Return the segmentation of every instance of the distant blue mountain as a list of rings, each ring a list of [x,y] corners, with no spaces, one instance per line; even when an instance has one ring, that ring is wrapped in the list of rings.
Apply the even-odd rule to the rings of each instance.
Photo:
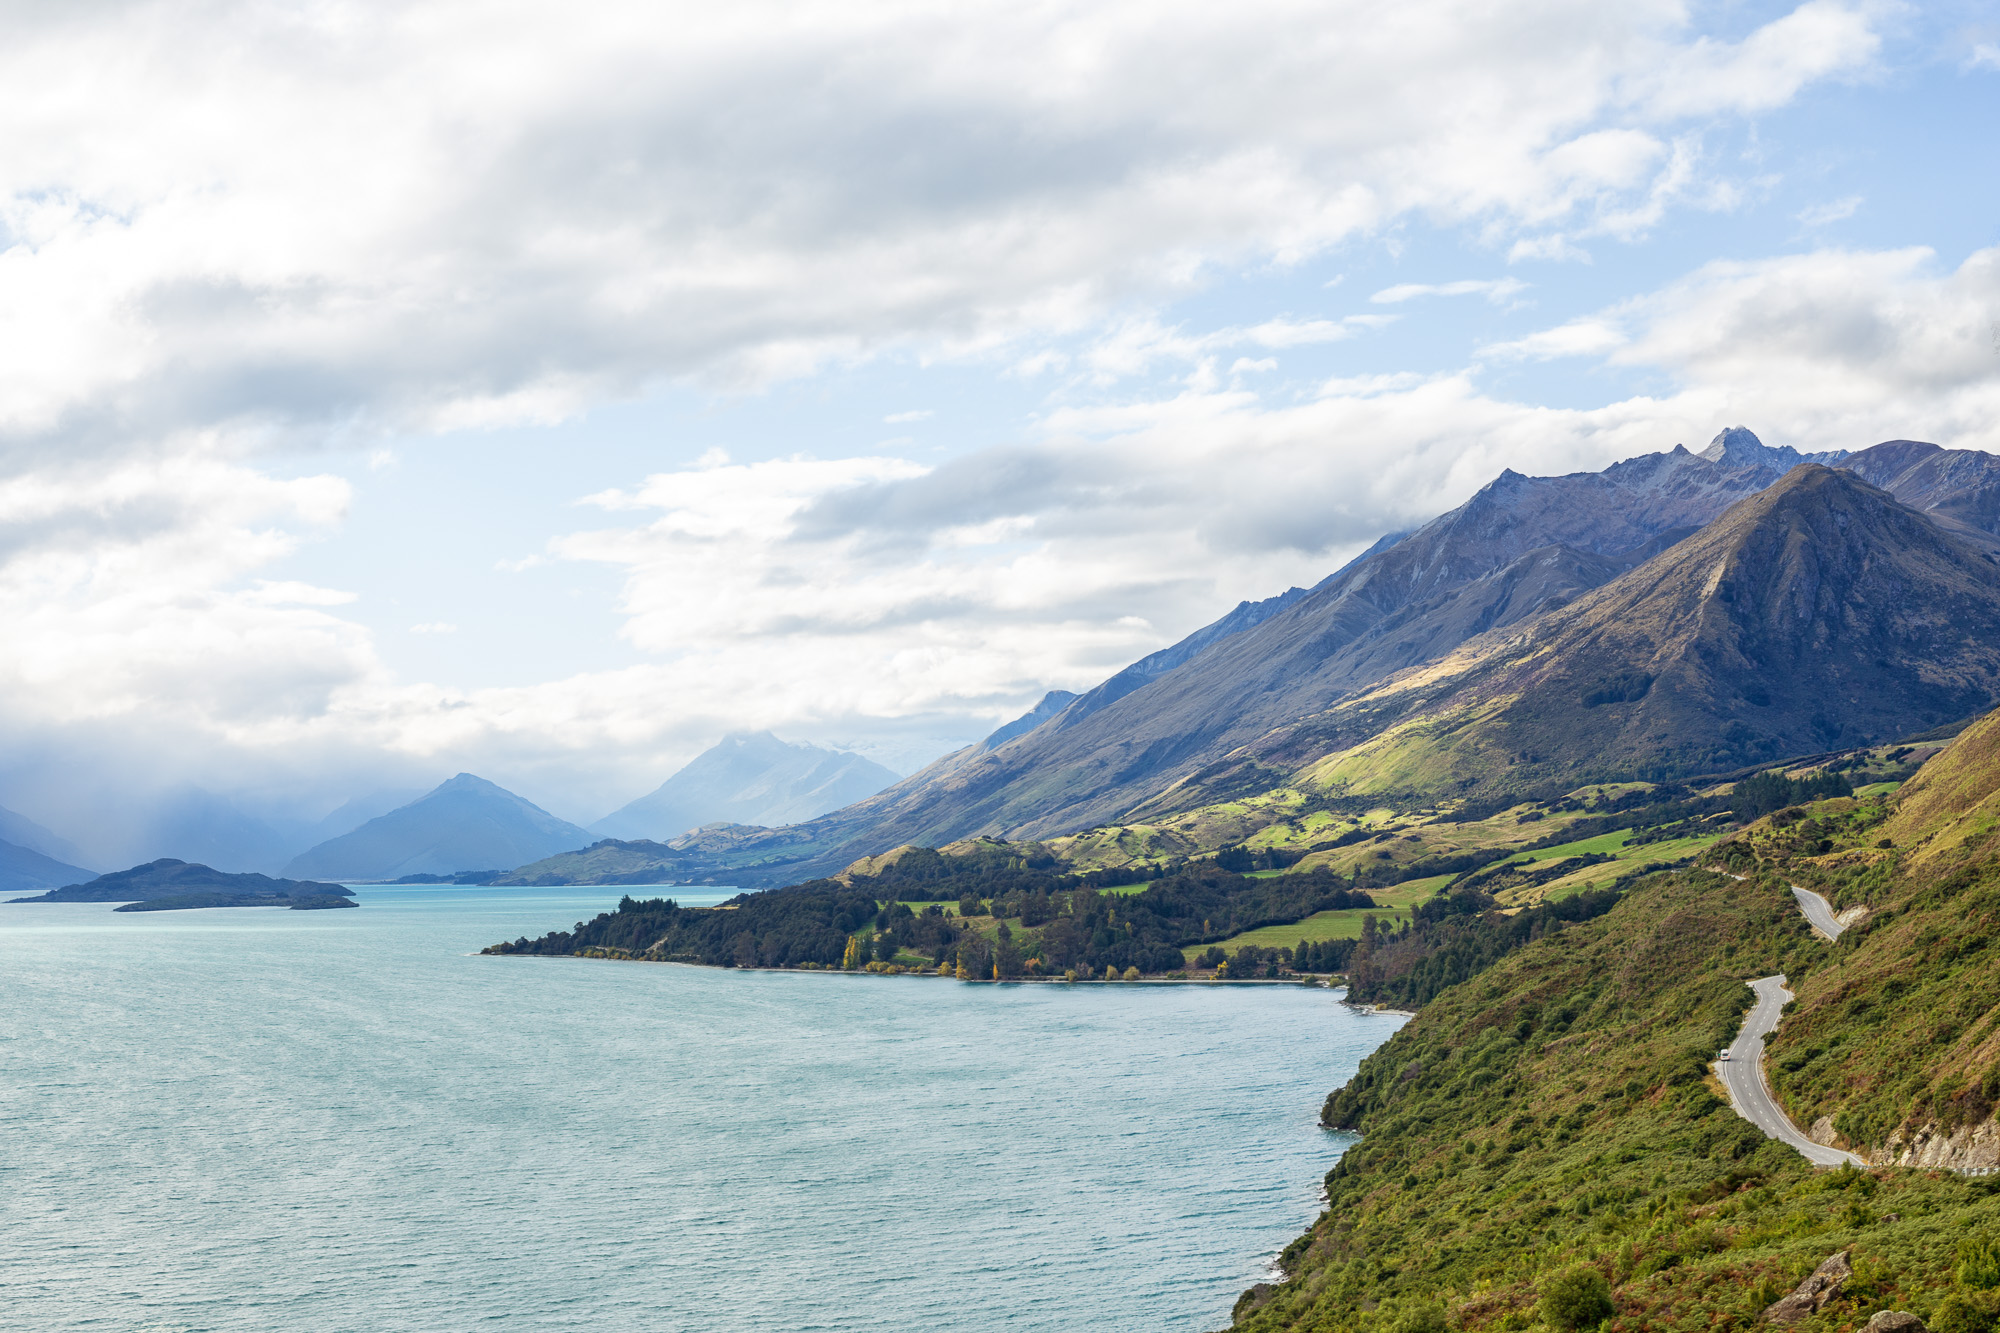
[[[309,848],[357,829],[370,820],[394,811],[419,799],[427,793],[421,788],[405,789],[383,789],[349,799],[302,833],[294,844],[294,848]]]
[[[85,857],[73,843],[61,837],[42,825],[12,810],[0,806],[0,840],[62,862],[81,864]]]
[[[93,878],[94,872],[56,859],[40,852],[8,841],[0,841],[0,893],[53,889]]]
[[[216,868],[225,872],[255,872],[274,868],[305,844],[304,839],[239,806],[234,798],[196,787],[187,787],[169,795],[137,820],[106,854],[119,853],[125,856],[175,859]]]
[[[808,744],[786,743],[768,732],[731,734],[687,764],[655,790],[591,825],[595,835],[623,840],[669,840],[700,826],[716,823],[779,826],[802,822],[871,796],[898,780],[898,774],[861,756]]]
[[[284,868],[285,876],[319,880],[392,880],[411,874],[447,875],[460,870],[507,869],[588,845],[595,840],[588,832],[473,774],[461,773],[413,802],[372,819],[352,831],[327,840],[294,857]]]

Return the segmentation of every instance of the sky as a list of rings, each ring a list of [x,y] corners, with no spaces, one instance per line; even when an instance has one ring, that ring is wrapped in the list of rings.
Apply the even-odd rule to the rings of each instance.
[[[988,732],[1055,688],[1081,690],[1248,600],[1316,582],[1379,536],[1449,510],[1498,473],[1587,470],[1740,426],[1809,452],[1901,437],[2000,451],[2000,22],[1989,5],[1526,0],[788,4],[102,2],[10,5],[0,78],[0,782],[0,803],[83,841],[198,789],[270,820],[313,820],[348,798],[474,771],[582,823],[637,797],[730,730],[853,748],[903,773]]]

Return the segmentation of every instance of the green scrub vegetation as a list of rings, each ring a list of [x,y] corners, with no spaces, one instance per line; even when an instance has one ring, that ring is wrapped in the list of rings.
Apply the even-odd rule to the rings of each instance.
[[[1256,1330],[1500,1329],[1743,1330],[1835,1253],[1846,1253],[1854,1273],[1801,1330],[1858,1329],[1876,1310],[1911,1310],[1941,1333],[1990,1333],[2000,1315],[2000,1178],[1957,1174],[1977,1126],[1990,1135],[2000,1097],[2000,970],[1989,957],[2000,923],[2000,719],[1988,718],[1909,783],[1898,799],[1836,797],[1780,807],[1703,858],[1710,866],[1639,877],[1587,919],[1544,919],[1534,936],[1442,989],[1324,1105],[1324,1124],[1363,1135],[1327,1178],[1327,1210],[1282,1256],[1285,1280],[1244,1293],[1236,1326]],[[1793,1120],[1878,1165],[1820,1170],[1729,1111],[1708,1062],[1733,1038],[1753,998],[1746,981],[1782,972],[1798,997],[1768,1045],[1767,1073]],[[1813,934],[1793,900],[1791,884],[1817,889],[1848,914],[1837,944]],[[1490,931],[1492,913],[1465,918]]]

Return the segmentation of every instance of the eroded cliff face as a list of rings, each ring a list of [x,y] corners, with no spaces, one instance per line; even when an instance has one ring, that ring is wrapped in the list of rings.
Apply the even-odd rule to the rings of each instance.
[[[1960,1127],[1948,1133],[1935,1124],[1898,1129],[1882,1148],[1864,1154],[1872,1164],[1911,1168],[1965,1171],[2000,1168],[2000,1120],[1990,1116],[1984,1121]]]
[[[1934,1170],[1968,1171],[2000,1169],[2000,1120],[1994,1117],[1947,1132],[1935,1123],[1897,1129],[1882,1147],[1872,1149],[1847,1143],[1834,1127],[1834,1116],[1825,1115],[1814,1121],[1806,1135],[1815,1143],[1857,1151],[1872,1165]]]

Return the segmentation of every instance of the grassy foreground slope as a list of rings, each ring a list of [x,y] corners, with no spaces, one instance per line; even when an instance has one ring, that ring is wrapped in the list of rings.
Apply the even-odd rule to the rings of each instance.
[[[1797,1122],[1820,1138],[1885,1163],[1986,1168],[2000,1163],[2000,948],[2000,846],[2000,713],[1983,719],[1915,777],[1895,803],[1829,801],[1776,814],[1744,839],[1765,867],[1827,895],[1837,907],[1856,917],[1825,965],[1798,987],[1799,1003],[1771,1046],[1773,1085]]]
[[[1530,1328],[1543,1322],[1536,1302],[1555,1276],[1584,1264],[1605,1276],[1616,1302],[1610,1329],[1750,1328],[1764,1308],[1836,1250],[1851,1249],[1857,1273],[1842,1298],[1805,1328],[1853,1328],[1881,1307],[1931,1311],[1954,1289],[1958,1238],[2000,1228],[2000,1198],[1982,1181],[1915,1171],[1820,1173],[1726,1109],[1707,1064],[1734,1032],[1750,1000],[1747,979],[1785,970],[1796,982],[1832,966],[1830,951],[1809,936],[1781,882],[1694,871],[1658,876],[1630,890],[1609,914],[1555,931],[1432,1001],[1325,1104],[1324,1122],[1365,1136],[1327,1178],[1327,1211],[1282,1257],[1288,1280],[1245,1293],[1236,1325],[1259,1330]]]
[[[1804,1329],[1858,1329],[1877,1309],[1911,1309],[1942,1333],[1985,1333],[2000,1313],[2000,1177],[1969,1178],[1936,1167],[1984,1166],[2000,1155],[2000,984],[2000,846],[2000,714],[1983,719],[1913,779],[1901,800],[1840,798],[1781,808],[1715,849],[1730,875],[1699,869],[1652,876],[1628,888],[1610,912],[1548,930],[1481,973],[1441,992],[1325,1104],[1324,1122],[1365,1136],[1328,1178],[1328,1210],[1283,1258],[1287,1281],[1245,1293],[1236,1322],[1247,1329],[1528,1329],[1548,1322],[1539,1298],[1580,1266],[1601,1275],[1613,1297],[1610,1329],[1752,1328],[1767,1305],[1836,1251],[1850,1252],[1856,1276]],[[1768,1047],[1771,1081],[1796,1121],[1880,1164],[1870,1171],[1818,1172],[1726,1110],[1707,1065],[1749,1006],[1747,979],[1783,971],[1799,997]],[[1825,891],[1853,922],[1836,945],[1813,938],[1791,900],[1794,882]]]

